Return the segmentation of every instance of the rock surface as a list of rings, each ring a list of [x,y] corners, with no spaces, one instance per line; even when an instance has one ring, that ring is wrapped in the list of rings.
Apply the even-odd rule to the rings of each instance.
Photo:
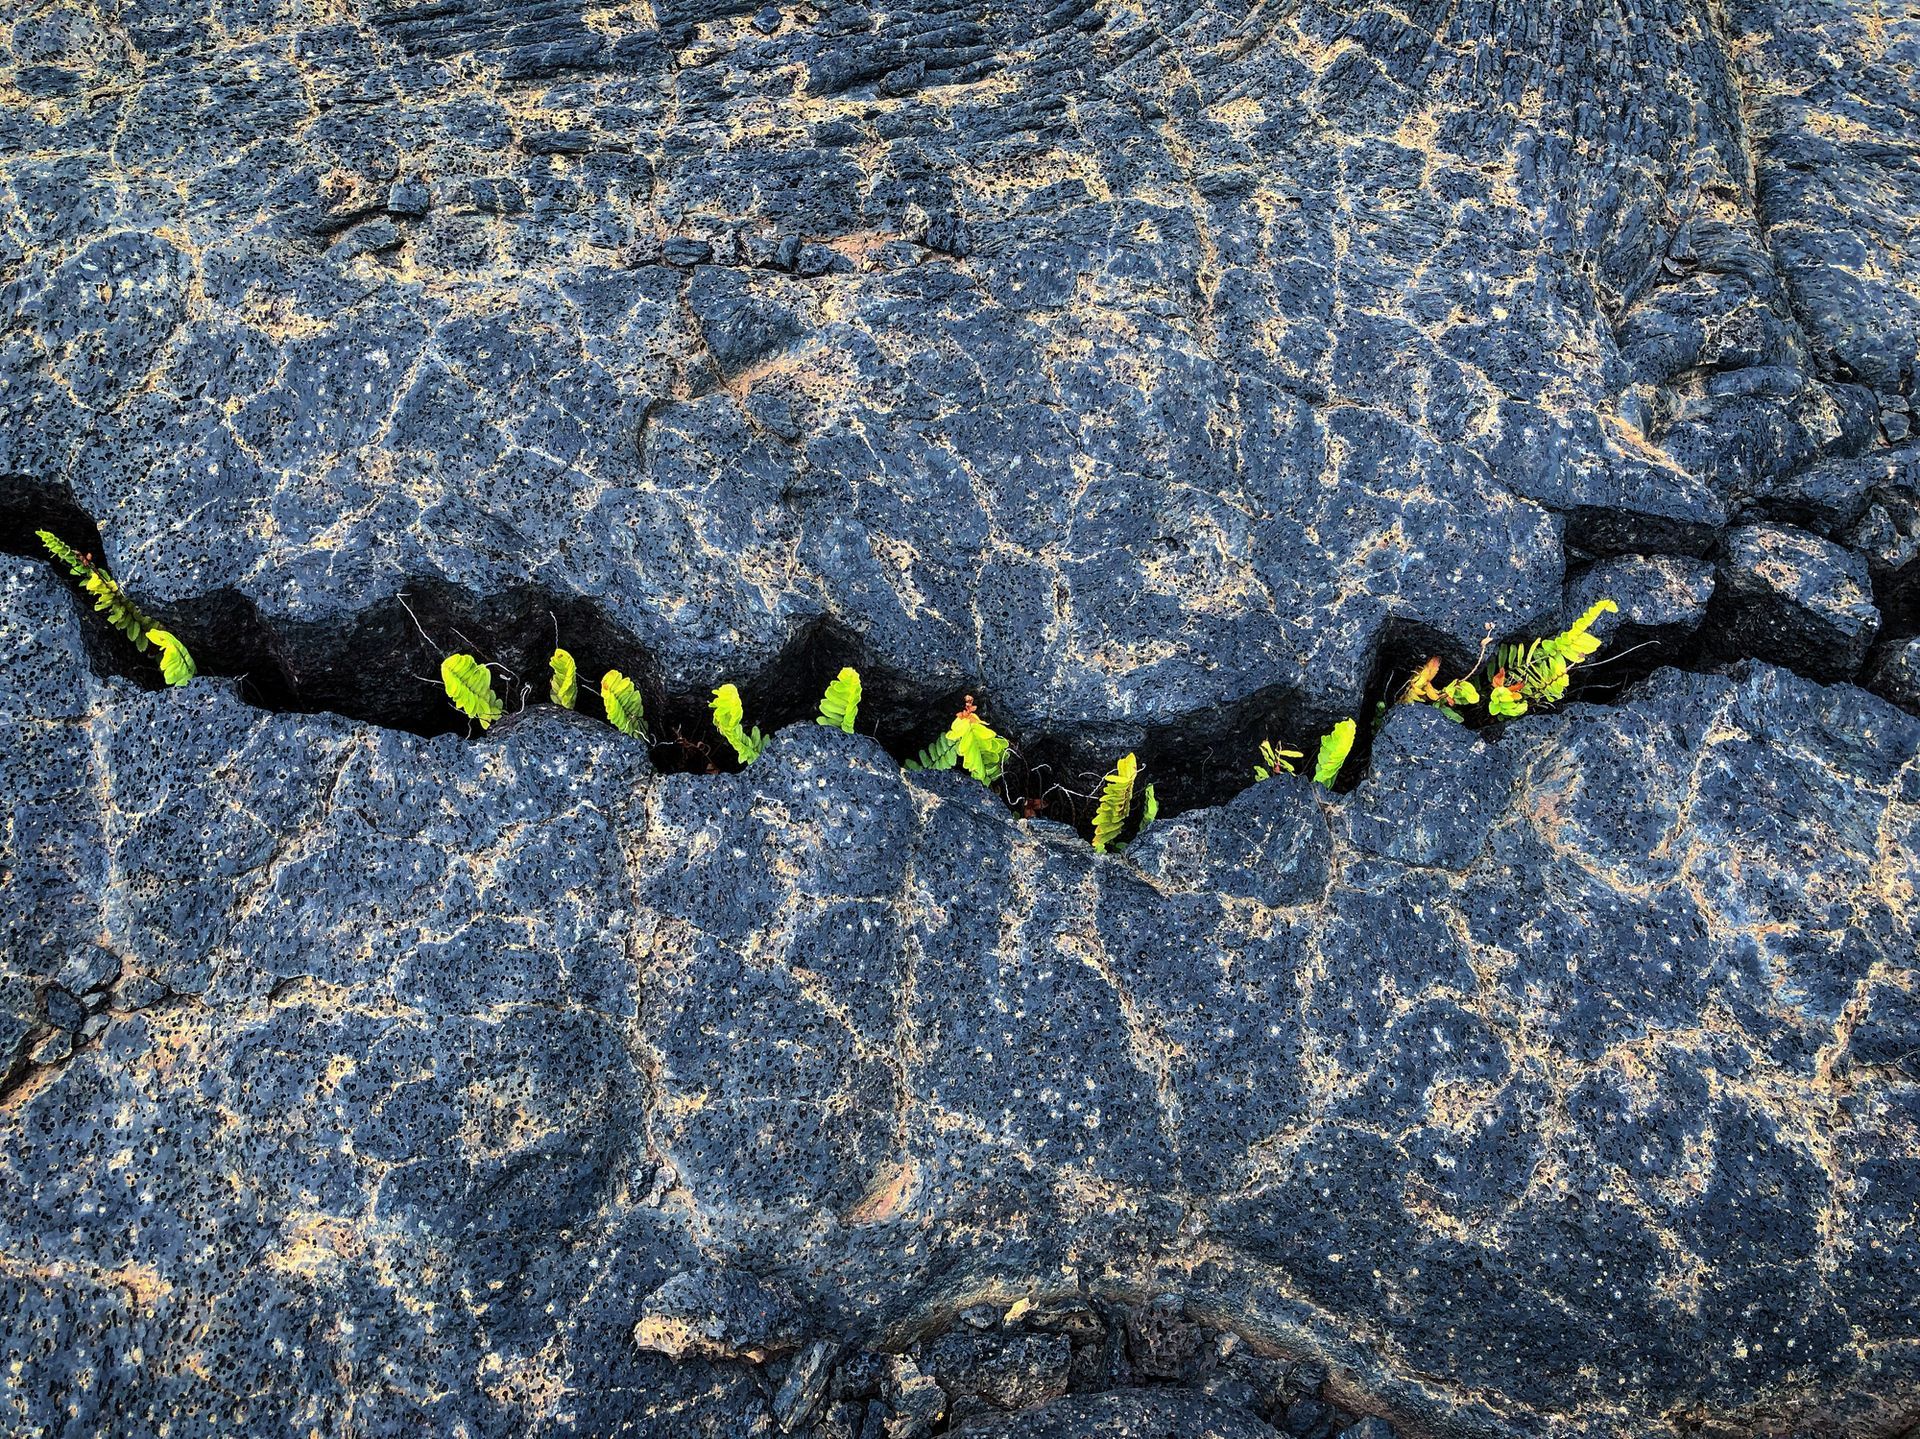
[[[0,558],[0,1431],[30,1435],[650,1436],[1601,1439],[1894,1438],[1920,1422],[1920,719],[1847,683],[1913,707],[1920,612],[1919,19],[1873,0],[762,4],[684,0],[55,0],[0,23],[0,549],[29,553],[39,524],[95,550],[193,648],[209,678],[170,694],[39,565]],[[1363,713],[1404,666],[1540,631],[1606,594],[1610,651],[1566,708],[1478,734],[1404,706],[1359,745],[1350,794],[1246,777],[1254,745]],[[769,730],[810,714],[820,672],[851,660],[867,675],[866,737],[789,725],[747,773],[702,775],[706,688],[736,678]],[[963,775],[904,776],[896,763],[977,694],[1056,803],[1026,820]],[[522,697],[556,641],[640,680],[659,747]],[[1166,816],[1119,855],[1097,856],[1059,817],[1129,747],[1161,778]],[[513,714],[471,743],[431,677],[455,647],[499,663]]]
[[[7,572],[4,781],[17,800],[1,847],[13,1056],[0,1122],[4,1409],[24,1432],[117,1433],[165,1418],[173,1434],[450,1430],[481,1434],[767,1434],[792,1364],[818,1339],[851,1353],[1019,1296],[1179,1293],[1189,1307],[1113,1326],[1114,1359],[1037,1312],[994,1346],[960,1328],[872,1391],[802,1373],[784,1406],[822,1435],[870,1407],[883,1434],[965,1412],[1005,1435],[1262,1434],[1311,1396],[1210,1369],[1214,1332],[1324,1360],[1326,1397],[1449,1435],[1665,1433],[1682,1413],[1716,1431],[1893,1434],[1912,1416],[1920,1348],[1920,1012],[1911,960],[1920,939],[1920,721],[1847,686],[1825,689],[1757,664],[1723,677],[1662,671],[1620,705],[1525,718],[1492,744],[1421,708],[1393,711],[1359,791],[1343,799],[1283,777],[1156,827],[1131,858],[1098,856],[1058,824],[1021,822],[964,775],[907,776],[866,737],[792,727],[743,775],[652,775],[640,743],[551,707],[527,711],[476,743],[247,708],[217,682],[152,694],[86,672],[73,613],[43,570]],[[70,1031],[52,1001],[64,972],[105,977],[97,1031]],[[1136,1400],[1119,1391],[1142,1381],[1188,1387]],[[72,1052],[27,1056],[50,1033]]]

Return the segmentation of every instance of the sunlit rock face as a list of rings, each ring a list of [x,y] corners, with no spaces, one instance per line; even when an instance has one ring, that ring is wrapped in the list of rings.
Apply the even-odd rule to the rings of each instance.
[[[55,0],[0,19],[0,549],[33,554],[37,524],[93,543],[208,671],[180,693],[72,604],[44,564],[0,561],[0,1432],[38,1435],[805,1435],[812,1439],[1292,1439],[1901,1436],[1920,1419],[1920,681],[1920,118],[1920,21],[1876,0],[1582,0],[884,6],[558,0]],[[683,774],[589,715],[535,705],[470,738],[431,679],[447,650],[473,647],[540,681],[556,638],[641,680],[664,739],[729,678],[770,723],[809,713],[823,656],[857,659],[870,684],[861,736],[788,726],[743,774]],[[1404,706],[1362,745],[1347,792],[1251,776],[1250,734],[1302,740],[1380,697],[1389,668],[1560,626],[1606,595],[1607,662],[1584,701],[1478,734]],[[1116,856],[956,775],[902,775],[912,731],[966,692],[1062,776],[1135,747],[1163,777],[1167,816]]]
[[[1014,1435],[1267,1434],[1303,1397],[1250,1400],[1231,1376],[1260,1352],[1317,1358],[1328,1398],[1430,1432],[1491,1435],[1722,1432],[1894,1433],[1913,1407],[1920,1289],[1920,1014],[1913,983],[1920,854],[1920,721],[1866,694],[1748,663],[1723,676],[1661,671],[1624,703],[1523,720],[1490,744],[1424,708],[1395,711],[1359,788],[1340,798],[1286,777],[1156,825],[1122,857],[1096,855],[1064,825],[1022,821],[964,775],[909,777],[867,737],[791,727],[742,775],[652,775],[643,745],[583,717],[535,708],[474,743],[247,708],[218,681],[160,695],[86,677],[74,621],[47,576],[17,566],[7,575],[6,1094],[0,1110],[9,1414],[29,1432],[117,1433],[164,1417],[173,1432],[366,1432],[749,1434],[805,1408],[808,1434],[869,1411],[906,1434],[934,1397]],[[1054,1317],[1063,1298],[1177,1294],[1201,1337],[1094,1340]],[[995,1334],[890,1364],[870,1398],[846,1373],[983,1301]],[[1137,1387],[1206,1381],[1208,1402]]]
[[[1390,620],[1458,650],[1553,616],[1568,555],[1709,549],[1731,514],[1782,507],[1805,465],[1906,436],[1916,354],[1914,26],[1872,5],[1543,4],[775,7],[355,2],[39,8],[7,31],[3,188],[9,324],[0,369],[4,469],[70,491],[104,526],[119,564],[158,597],[238,590],[274,620],[339,618],[428,575],[483,592],[526,583],[595,600],[646,644],[673,685],[753,668],[824,619],[927,690],[985,687],[1021,725],[1050,731],[1181,723],[1265,689],[1350,709]]]

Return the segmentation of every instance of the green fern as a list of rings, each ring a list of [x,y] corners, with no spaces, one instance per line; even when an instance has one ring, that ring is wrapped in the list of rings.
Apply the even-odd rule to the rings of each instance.
[[[843,667],[824,693],[816,722],[821,725],[837,728],[846,733],[853,734],[862,694],[861,678],[857,670],[851,667]]]
[[[916,757],[905,762],[904,768],[909,772],[932,771],[942,771],[954,767],[958,758],[958,742],[949,734],[943,734]]]
[[[1131,815],[1138,772],[1137,760],[1134,753],[1128,753],[1119,760],[1113,770],[1105,777],[1093,822],[1093,846],[1097,852],[1106,852],[1115,846]]]
[[[742,764],[750,764],[758,758],[767,744],[767,739],[757,727],[749,731],[743,729],[744,712],[741,698],[736,686],[728,682],[714,690],[711,710],[715,727],[734,749]]]
[[[1302,752],[1276,748],[1271,742],[1263,739],[1260,746],[1261,760],[1254,768],[1256,782],[1267,780],[1280,773],[1293,774],[1297,771],[1292,761],[1304,758]]]
[[[904,767],[911,771],[947,770],[959,765],[984,785],[996,783],[1002,775],[1010,741],[996,732],[978,715],[974,699],[969,695],[947,731]]]
[[[1159,808],[1154,784],[1150,783],[1145,787],[1140,826],[1136,834],[1142,833],[1158,818]]]
[[[51,555],[68,566],[71,574],[80,580],[82,589],[95,599],[95,610],[106,614],[109,623],[131,640],[142,654],[150,648],[149,633],[157,627],[156,622],[140,610],[103,568],[94,564],[89,556],[81,554],[46,530],[39,530],[35,533]]]
[[[1350,754],[1354,741],[1357,727],[1355,719],[1349,718],[1339,722],[1320,741],[1313,778],[1316,783],[1331,789]]]
[[[486,729],[503,714],[503,704],[492,688],[490,669],[477,661],[471,654],[454,653],[442,660],[441,671],[444,688],[449,699],[459,711]]]
[[[604,710],[609,723],[625,734],[646,738],[643,699],[633,682],[617,670],[609,670],[603,676],[600,689]]]
[[[1590,633],[1591,626],[1602,614],[1617,612],[1617,604],[1607,597],[1596,602],[1566,630],[1553,637],[1533,640],[1526,645],[1501,645],[1488,699],[1489,713],[1503,718],[1525,714],[1531,704],[1553,704],[1565,697],[1572,667],[1591,657],[1601,646],[1601,640]]]
[[[170,686],[184,686],[197,675],[197,667],[185,645],[169,632],[158,627],[147,631],[147,637],[159,650],[159,662],[164,682]]]
[[[565,648],[556,648],[550,658],[550,698],[554,704],[571,709],[576,708],[578,688],[577,666],[574,657]]]
[[[1439,657],[1431,657],[1401,692],[1398,702],[1431,704],[1456,723],[1464,722],[1463,709],[1479,703],[1480,697],[1477,687],[1466,677],[1457,678],[1444,686],[1434,685],[1441,663]]]

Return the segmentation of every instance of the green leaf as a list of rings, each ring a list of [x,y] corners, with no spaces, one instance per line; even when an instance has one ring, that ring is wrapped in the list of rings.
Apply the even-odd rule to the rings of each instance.
[[[816,723],[837,728],[848,734],[853,733],[862,695],[861,680],[857,669],[845,666],[825,690]]]
[[[577,666],[574,657],[565,648],[556,648],[550,658],[551,679],[550,684],[550,697],[553,703],[568,709],[576,708],[578,688]]]
[[[756,726],[751,732],[743,730],[744,709],[740,695],[735,685],[728,683],[717,688],[713,693],[711,708],[715,727],[734,749],[742,764],[752,764],[766,747],[767,739]]]
[[[502,715],[504,707],[492,688],[490,668],[479,663],[471,654],[457,653],[448,656],[442,661],[441,674],[447,696],[457,709],[485,729]]]
[[[1135,753],[1128,753],[1119,760],[1114,768],[1105,778],[1093,822],[1093,846],[1097,852],[1107,852],[1119,837],[1131,814],[1138,769]]]
[[[1330,732],[1321,738],[1314,773],[1314,782],[1331,789],[1349,755],[1355,738],[1356,722],[1350,717],[1337,723]]]
[[[1490,714],[1496,717],[1510,718],[1524,715],[1528,709],[1528,703],[1517,688],[1494,686],[1488,692],[1488,709]]]
[[[609,723],[625,734],[645,737],[644,708],[642,697],[633,682],[617,670],[609,670],[603,676],[600,689],[604,710]]]
[[[159,662],[165,684],[171,686],[184,686],[197,675],[197,668],[187,648],[174,635],[163,629],[155,628],[147,631],[147,638],[160,649]]]
[[[1158,818],[1159,808],[1154,784],[1150,783],[1145,788],[1141,822],[1137,833],[1142,832]]]

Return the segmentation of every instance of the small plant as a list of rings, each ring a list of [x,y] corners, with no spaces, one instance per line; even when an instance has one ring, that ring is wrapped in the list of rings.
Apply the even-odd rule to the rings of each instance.
[[[164,629],[154,628],[147,631],[147,637],[159,650],[159,662],[164,682],[170,686],[184,686],[197,675],[197,667],[185,646],[173,635]]]
[[[81,588],[95,599],[94,610],[106,615],[109,623],[133,642],[142,654],[152,646],[158,646],[163,681],[171,686],[186,685],[198,672],[189,652],[179,640],[142,611],[101,566],[95,564],[91,555],[78,552],[48,531],[39,529],[36,536],[55,559],[65,564],[72,575],[81,581]]]
[[[1268,780],[1278,773],[1293,774],[1297,772],[1292,761],[1303,758],[1302,752],[1276,748],[1271,742],[1263,739],[1260,746],[1261,761],[1253,768],[1256,781]]]
[[[479,663],[472,654],[456,653],[443,658],[441,669],[442,680],[448,698],[458,710],[485,730],[503,714],[503,705],[493,688],[490,668]]]
[[[1150,783],[1145,786],[1142,809],[1142,818],[1135,838],[1157,819],[1159,810],[1154,784]]]
[[[645,738],[644,707],[642,698],[633,682],[617,670],[609,670],[603,675],[600,690],[606,717],[615,728],[626,734]]]
[[[1138,768],[1135,754],[1129,753],[1119,760],[1113,770],[1105,777],[1093,822],[1093,846],[1097,852],[1106,852],[1119,837],[1131,814]]]
[[[1357,726],[1354,718],[1340,720],[1320,741],[1314,772],[1314,782],[1331,789],[1350,754],[1354,742]]]
[[[1399,696],[1398,703],[1421,703],[1433,705],[1448,718],[1457,723],[1465,722],[1462,709],[1480,703],[1478,688],[1466,677],[1456,678],[1443,687],[1434,685],[1442,662],[1437,656],[1429,658],[1424,666],[1412,678]]]
[[[967,695],[963,706],[946,732],[915,759],[907,762],[905,768],[911,771],[930,771],[951,769],[958,763],[983,784],[992,784],[1000,778],[1010,741],[996,733],[978,714],[974,697]]]
[[[764,750],[767,740],[757,726],[750,731],[743,730],[744,711],[741,697],[735,685],[727,683],[714,690],[711,707],[714,726],[734,749],[742,764],[752,764]]]
[[[857,670],[850,667],[843,667],[824,693],[816,722],[821,725],[836,728],[846,733],[853,734],[862,695],[861,679]]]
[[[1573,625],[1555,637],[1534,640],[1524,645],[1504,645],[1499,648],[1496,668],[1489,680],[1488,711],[1496,717],[1512,717],[1526,714],[1531,704],[1555,704],[1566,694],[1571,668],[1592,656],[1602,643],[1589,629],[1602,614],[1618,611],[1614,601],[1603,598],[1590,607]]]
[[[574,709],[577,703],[578,683],[577,666],[573,656],[565,648],[556,648],[550,658],[550,697],[553,703],[568,709]]]

